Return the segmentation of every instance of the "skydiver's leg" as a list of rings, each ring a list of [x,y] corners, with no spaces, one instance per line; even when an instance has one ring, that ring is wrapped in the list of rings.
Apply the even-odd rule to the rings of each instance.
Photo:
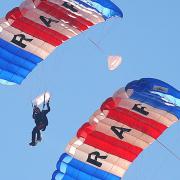
[[[41,133],[39,129],[37,127],[37,141],[41,141],[42,140],[41,135]]]
[[[37,131],[37,127],[34,127],[32,133],[32,142],[28,144],[30,145],[33,146],[37,145],[36,144],[36,137]]]
[[[36,138],[37,130],[38,130],[37,127],[34,127],[34,128],[32,132],[32,142],[35,143],[36,142]]]

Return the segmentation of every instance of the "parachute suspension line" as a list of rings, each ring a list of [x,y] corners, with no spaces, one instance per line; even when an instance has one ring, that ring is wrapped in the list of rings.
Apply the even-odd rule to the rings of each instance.
[[[180,161],[180,157],[174,152],[169,148],[157,139],[156,141],[166,150],[173,156],[178,160]]]
[[[106,24],[105,22],[104,24],[105,28],[104,26],[104,32],[102,36],[97,42],[94,40],[86,36],[89,41],[103,54],[106,56],[110,55],[100,46],[100,43],[102,43],[106,36],[107,37],[108,36],[110,31],[110,30],[115,26],[108,23],[110,22],[111,20],[113,24],[115,24],[113,22],[116,22],[112,20],[116,19],[115,18],[114,16],[114,18],[107,20]],[[117,17],[118,19],[120,18],[118,17]]]
[[[96,47],[101,53],[105,54],[105,51],[100,47],[98,43],[97,43],[93,40],[88,37],[87,38],[95,47],[96,45]]]
[[[109,19],[107,20],[105,24],[104,22],[104,33],[103,34],[97,42],[97,44],[99,44],[103,42],[103,40],[109,36],[111,30],[114,28],[115,24],[117,24],[116,21],[116,19],[122,19],[118,17],[113,17],[115,18]]]
[[[180,161],[180,157],[174,152],[169,148],[157,139],[156,140],[161,146],[161,148],[162,146],[164,150],[165,149],[167,151],[175,158],[179,161]],[[123,176],[121,180],[124,180]]]
[[[101,46],[100,43],[104,41],[103,40],[109,35],[109,32],[113,26],[115,25],[111,24],[117,21],[113,21],[111,20],[117,18],[115,17],[106,21],[104,28],[104,32],[102,36],[101,36],[98,41],[97,39],[96,41],[91,38],[87,36],[83,33],[83,34],[87,39],[90,43],[92,43],[103,56],[105,58],[107,58],[107,65],[109,70],[112,71],[118,68],[122,62],[122,57],[119,55],[113,55],[109,52],[106,51],[108,50],[104,50]],[[111,23],[108,23],[107,21],[111,21]]]
[[[44,76],[40,78],[43,78],[41,80],[41,84],[44,92],[44,89],[47,89],[47,82],[48,84],[46,77],[49,72],[48,73],[48,69],[46,69],[46,66],[44,60],[41,65],[41,72],[43,75]],[[46,91],[45,90],[45,92],[46,92]]]

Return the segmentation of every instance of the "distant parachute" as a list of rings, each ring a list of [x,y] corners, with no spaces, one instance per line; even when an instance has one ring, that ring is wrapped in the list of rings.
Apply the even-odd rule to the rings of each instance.
[[[119,66],[122,62],[122,60],[121,56],[109,56],[108,59],[108,66],[109,70],[113,71],[114,70],[119,67]]]
[[[119,8],[109,0],[61,0],[25,0],[20,6],[15,8],[8,12],[6,16],[0,20],[0,71],[1,69],[0,78],[0,82],[7,85],[20,84],[35,67],[51,53],[52,53],[55,48],[63,43],[67,40],[79,34],[90,27],[99,23],[103,22],[112,17],[122,17],[123,15]]]
[[[52,180],[74,180],[72,179],[81,180],[120,180],[133,162],[143,150],[151,144],[169,127],[176,122],[177,122],[180,116],[180,92],[165,82],[156,79],[148,78],[144,78],[139,80],[131,82],[124,88],[122,88],[115,93],[112,97],[108,98],[94,114],[90,117],[89,122],[85,123],[78,131],[76,136],[71,140],[66,148],[66,152],[60,158],[57,164],[56,170],[52,176]]]

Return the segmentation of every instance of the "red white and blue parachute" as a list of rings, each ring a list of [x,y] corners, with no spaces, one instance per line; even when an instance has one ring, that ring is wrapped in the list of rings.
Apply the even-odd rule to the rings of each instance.
[[[105,21],[110,18],[115,16],[122,17],[123,15],[119,8],[109,0],[25,0],[20,6],[15,8],[8,12],[6,16],[0,20],[0,82],[4,84],[20,84],[32,70],[54,50],[58,46],[67,40],[79,34],[83,31],[94,25]]]
[[[145,78],[129,83],[126,87],[119,90],[112,97],[108,98],[94,114],[90,117],[89,121],[82,126],[78,131],[76,136],[71,140],[66,148],[66,152],[60,158],[57,164],[57,169],[52,176],[52,180],[120,180],[133,162],[141,152],[157,139],[163,132],[180,118],[180,92],[168,84],[159,80],[150,78]]]

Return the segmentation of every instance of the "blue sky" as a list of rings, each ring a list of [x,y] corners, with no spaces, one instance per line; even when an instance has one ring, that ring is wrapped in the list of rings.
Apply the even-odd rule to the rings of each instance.
[[[153,0],[149,1],[139,0],[134,1],[114,0],[124,13],[124,19],[115,19],[103,24],[98,25],[65,43],[60,47],[44,62],[39,65],[28,77],[21,86],[17,86],[9,87],[0,85],[1,112],[0,117],[1,121],[0,132],[0,170],[0,179],[11,180],[49,180],[59,157],[68,142],[75,134],[77,130],[101,104],[104,100],[110,96],[119,88],[124,86],[130,81],[144,77],[152,77],[164,80],[180,90],[179,72],[180,62],[180,38],[179,34],[180,30],[180,25],[179,21],[180,13],[179,8],[180,4],[180,0]],[[129,169],[123,180],[180,180],[180,175],[179,169],[180,162],[171,155],[156,142],[152,146],[144,151]],[[32,111],[31,104],[31,100],[37,95],[48,89],[52,94],[52,99],[51,104],[52,110],[49,116],[49,125],[47,130],[43,135],[43,142],[34,148],[28,146],[31,135],[31,131],[34,125],[31,115]],[[180,124],[179,122],[167,130],[159,139],[180,157]],[[120,54],[123,58],[123,63],[118,70],[112,72],[108,71],[107,66],[106,56],[99,51],[93,44],[88,41],[88,37],[96,41],[102,40],[100,45],[107,54]],[[21,0],[0,0],[0,16],[3,17],[7,11],[20,4]]]

